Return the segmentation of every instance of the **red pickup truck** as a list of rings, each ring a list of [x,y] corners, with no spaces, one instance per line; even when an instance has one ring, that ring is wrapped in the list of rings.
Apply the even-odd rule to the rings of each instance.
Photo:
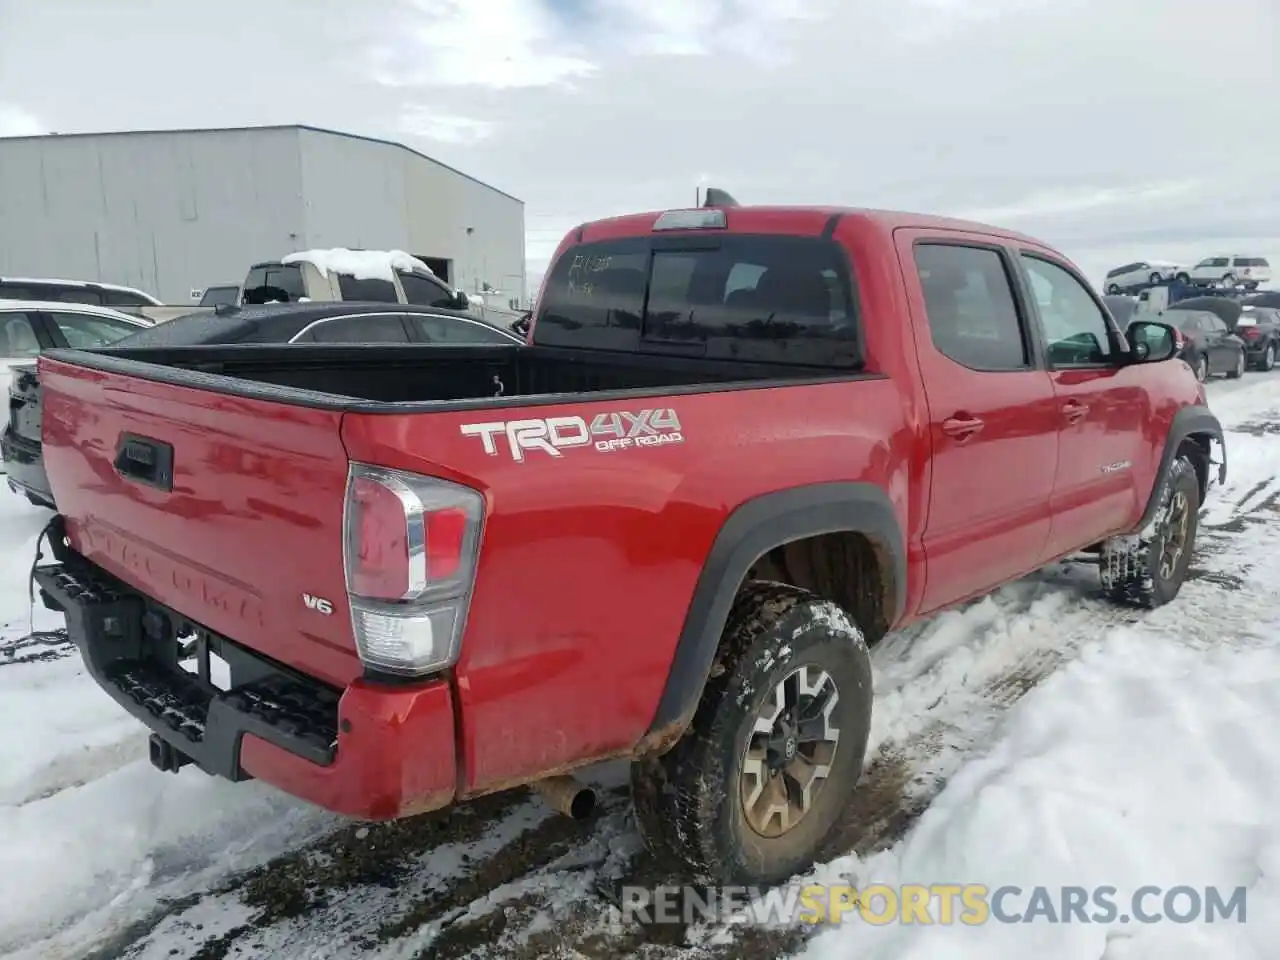
[[[883,211],[739,206],[719,197],[713,207],[629,215],[578,226],[559,245],[523,346],[218,346],[52,351],[40,358],[45,461],[60,514],[50,522],[53,559],[34,574],[46,604],[62,611],[94,679],[153,732],[153,761],[164,770],[189,764],[236,781],[255,777],[331,810],[366,820],[403,817],[518,786],[559,783],[570,770],[610,758],[631,758],[636,812],[646,841],[694,877],[732,882],[776,882],[809,864],[860,780],[874,701],[868,648],[889,632],[1083,550],[1098,554],[1102,593],[1147,607],[1173,600],[1188,569],[1200,500],[1226,468],[1221,428],[1166,324],[1139,321],[1122,331],[1071,262],[1036,239],[975,223]]]

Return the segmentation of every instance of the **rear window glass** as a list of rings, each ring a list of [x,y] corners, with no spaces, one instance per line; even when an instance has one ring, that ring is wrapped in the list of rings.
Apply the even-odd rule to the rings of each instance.
[[[824,366],[856,366],[861,362],[856,314],[847,261],[839,245],[820,238],[781,236],[729,235],[715,237],[635,238],[580,245],[565,252],[554,266],[539,308],[534,337],[537,344],[707,357],[714,359]]]
[[[246,277],[242,299],[245,304],[261,304],[275,302],[296,302],[307,295],[301,268],[297,264],[260,266],[252,268]]]
[[[398,301],[396,290],[392,282],[377,278],[369,279],[357,278],[349,274],[337,274],[343,301],[369,301],[394,303]]]
[[[1255,257],[1237,257],[1235,260],[1236,265],[1244,267],[1268,267],[1269,263],[1265,258]]]

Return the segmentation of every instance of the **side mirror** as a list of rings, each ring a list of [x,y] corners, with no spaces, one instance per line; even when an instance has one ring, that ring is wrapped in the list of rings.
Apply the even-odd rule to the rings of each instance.
[[[1139,320],[1131,323],[1127,329],[1127,336],[1130,343],[1132,361],[1140,363],[1157,362],[1172,359],[1177,353],[1177,339],[1175,329],[1170,325],[1162,322]]]
[[[472,305],[468,296],[464,291],[460,290],[455,290],[454,305],[456,309],[465,310],[469,310]]]

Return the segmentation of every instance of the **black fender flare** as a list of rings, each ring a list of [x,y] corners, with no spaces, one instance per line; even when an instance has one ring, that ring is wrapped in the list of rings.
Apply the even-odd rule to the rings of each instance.
[[[1227,458],[1223,430],[1220,421],[1207,407],[1188,406],[1182,408],[1175,414],[1165,441],[1159,465],[1142,518],[1135,529],[1142,530],[1152,522],[1159,507],[1162,489],[1169,476],[1178,450],[1189,437],[1201,437],[1217,441],[1223,455],[1219,467],[1218,484],[1225,483],[1227,471]],[[1207,465],[1211,471],[1212,460]],[[1205,480],[1210,479],[1206,470]]]
[[[740,504],[727,518],[710,549],[697,582],[654,717],[644,742],[664,750],[686,726],[696,710],[738,588],[752,565],[766,552],[787,542],[828,533],[857,532],[870,538],[892,563],[893,588],[892,609],[886,610],[887,623],[895,623],[905,605],[907,572],[906,544],[888,493],[874,484],[862,482],[832,482],[806,485],[762,495]]]

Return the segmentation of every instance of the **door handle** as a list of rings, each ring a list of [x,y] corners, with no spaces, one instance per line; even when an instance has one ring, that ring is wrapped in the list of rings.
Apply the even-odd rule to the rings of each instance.
[[[944,420],[941,426],[942,431],[947,435],[961,441],[966,440],[981,431],[985,425],[983,420],[976,418],[960,416]]]
[[[1063,413],[1068,421],[1072,423],[1076,423],[1083,419],[1088,413],[1088,406],[1074,401],[1069,401],[1062,406]]]

